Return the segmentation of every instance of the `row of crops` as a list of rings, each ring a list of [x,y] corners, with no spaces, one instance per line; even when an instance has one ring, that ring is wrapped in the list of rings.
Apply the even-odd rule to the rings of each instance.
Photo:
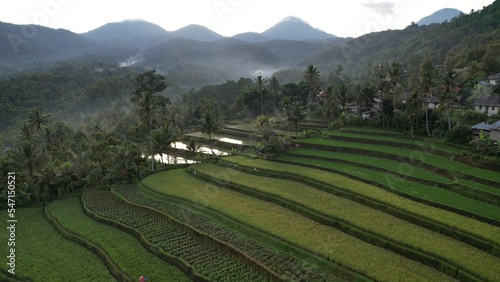
[[[342,131],[328,131],[320,138],[296,140],[297,148],[281,155],[271,161],[240,156],[224,157],[216,163],[195,164],[185,169],[173,169],[148,176],[138,185],[114,187],[107,191],[87,191],[80,197],[63,199],[39,208],[19,209],[19,254],[18,277],[8,276],[5,265],[0,265],[0,281],[136,281],[138,276],[147,275],[150,281],[442,281],[500,281],[500,173],[470,166],[454,160],[454,155],[461,152],[462,148],[424,140],[401,139],[396,133],[378,129],[354,128]],[[6,212],[0,213],[5,222]]]
[[[253,175],[227,168],[222,168],[212,164],[200,164],[190,168],[197,171],[197,176],[217,182],[226,187],[263,198],[280,205],[293,209],[298,213],[328,225],[335,226],[345,224],[340,229],[373,243],[393,250],[414,259],[420,260],[424,263],[436,264],[436,261],[429,261],[428,256],[436,257],[455,266],[450,268],[453,274],[458,268],[467,269],[478,277],[488,277],[488,272],[494,271],[489,277],[490,279],[496,276],[495,266],[500,265],[500,260],[493,255],[485,253],[471,246],[408,222],[402,221],[395,217],[382,212],[314,188],[298,182]],[[226,179],[222,182],[214,176],[220,174],[226,175]],[[387,244],[386,240],[395,243],[396,245]],[[414,252],[407,252],[410,248]],[[421,256],[421,252],[427,256]]]
[[[94,253],[87,249],[66,239],[59,234],[52,224],[50,224],[44,216],[43,208],[39,207],[35,208],[25,208],[16,210],[16,215],[18,219],[16,231],[17,243],[15,247],[17,260],[16,267],[15,276],[7,276],[8,265],[5,263],[0,263],[0,269],[3,276],[1,281],[116,281],[104,264]],[[6,222],[7,218],[7,211],[5,210],[0,212],[1,221]],[[8,248],[0,248],[3,259],[8,256]],[[8,238],[7,229],[2,228],[1,232],[2,238]],[[2,239],[2,243],[7,242]]]
[[[227,157],[217,164],[195,164],[184,170],[169,171],[149,177],[142,182],[142,192],[169,202],[182,201],[198,207],[203,215],[216,213],[244,225],[260,231],[298,248],[356,272],[370,279],[386,281],[417,280],[440,280],[455,279],[473,281],[498,281],[500,261],[500,194],[498,173],[474,167],[454,160],[454,155],[460,153],[462,148],[421,140],[399,139],[396,134],[388,132],[366,132],[361,129],[348,132],[327,132],[324,137],[297,141],[299,148],[279,156],[274,162],[237,156]]]
[[[303,280],[308,281],[334,281],[336,278],[332,275],[317,268],[313,267],[312,263],[307,263],[287,254],[270,249],[266,244],[272,244],[269,239],[263,243],[251,239],[240,232],[238,232],[219,222],[220,218],[211,218],[203,216],[195,212],[196,208],[189,209],[180,205],[172,203],[173,199],[157,200],[161,196],[152,194],[148,196],[133,187],[124,187],[115,189],[116,193],[125,199],[136,204],[150,207],[169,215],[178,220],[186,223],[204,233],[214,237],[235,247],[249,256],[265,265],[285,279],[291,281],[295,280],[299,281]],[[254,231],[251,233],[261,238],[265,235]],[[303,257],[304,255],[299,252],[295,254]],[[185,207],[189,203],[183,203]],[[346,276],[350,275],[346,271]],[[236,225],[233,221],[232,226]],[[292,249],[288,245],[287,248]],[[143,189],[143,192],[148,192]]]
[[[171,258],[170,262],[180,262],[193,271],[193,279],[199,280],[222,281],[265,281],[268,277],[272,279],[273,273],[265,273],[265,269],[250,260],[246,260],[228,247],[210,237],[206,236],[159,212],[146,208],[142,208],[120,200],[110,191],[96,191],[83,194],[82,200],[86,209],[97,216],[96,218],[129,232],[138,233],[147,243],[161,248],[160,253],[164,253],[166,259]]]
[[[498,211],[500,190],[497,186],[472,180],[463,179],[461,175],[455,176],[448,184],[438,181],[435,173],[430,169],[425,176],[425,166],[418,166],[417,161],[409,164],[404,162],[404,158],[400,156],[391,157],[383,155],[379,155],[378,151],[366,154],[365,150],[345,152],[343,146],[347,144],[328,139],[308,139],[300,142],[301,148],[292,151],[277,158],[278,161],[317,168],[341,174],[372,184],[389,191],[399,192],[403,196],[435,206],[473,217],[491,224],[499,225],[500,215]],[[490,177],[482,179],[486,182],[496,177],[498,173],[482,169],[482,175]],[[422,154],[426,160],[433,159],[421,152],[409,151],[408,154]],[[452,170],[440,172],[441,176],[459,173]],[[441,159],[438,163],[443,166],[452,166],[442,164],[451,161]],[[360,147],[363,145],[350,142],[349,147]],[[423,181],[414,180],[419,176]],[[364,154],[370,157],[363,158]],[[374,146],[378,148],[382,146]],[[375,155],[379,157],[371,157]]]
[[[160,281],[159,277],[162,277],[161,281],[191,281],[183,272],[146,250],[140,242],[133,236],[124,232],[117,232],[116,228],[97,222],[85,214],[78,198],[71,198],[50,203],[46,208],[47,212],[66,230],[84,238],[99,247],[110,256],[119,268],[132,277],[140,277],[142,274],[152,278],[150,281]]]
[[[449,276],[431,267],[424,265],[413,260],[349,235],[333,227],[325,225],[298,214],[291,210],[267,201],[258,199],[235,191],[210,184],[189,174],[184,170],[172,170],[153,175],[143,180],[142,185],[155,192],[184,200],[203,207],[200,212],[207,210],[216,212],[260,231],[310,253],[319,256],[371,279],[387,281],[400,281],[409,279],[413,281],[443,281],[452,280]],[[217,177],[224,178],[223,173]]]

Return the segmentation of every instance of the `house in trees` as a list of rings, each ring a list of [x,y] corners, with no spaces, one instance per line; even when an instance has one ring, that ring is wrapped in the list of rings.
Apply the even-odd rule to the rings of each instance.
[[[476,138],[480,134],[481,130],[485,135],[490,135],[490,139],[496,141],[500,141],[500,120],[490,124],[484,123],[475,124],[477,125],[472,126],[473,134]]]
[[[500,97],[495,97],[491,96],[484,98],[480,99],[475,102],[475,110],[476,112],[485,113],[489,116],[491,116],[495,115],[499,113],[500,101]]]
[[[500,121],[498,121],[494,123],[493,122],[490,133],[490,137],[492,140],[499,141],[500,143]]]
[[[496,73],[498,74],[489,75],[487,79],[488,79],[489,83],[491,83],[493,85],[497,85],[495,84],[500,83],[500,73]]]

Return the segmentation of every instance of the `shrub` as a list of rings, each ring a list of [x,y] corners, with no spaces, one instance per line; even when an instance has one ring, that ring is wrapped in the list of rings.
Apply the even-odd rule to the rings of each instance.
[[[462,145],[466,145],[470,143],[472,139],[472,130],[469,126],[461,125],[457,125],[447,132],[446,137],[446,141],[457,144]]]

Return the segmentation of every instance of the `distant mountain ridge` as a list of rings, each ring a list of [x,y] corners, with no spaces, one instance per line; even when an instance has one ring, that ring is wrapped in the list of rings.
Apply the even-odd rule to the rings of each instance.
[[[268,29],[261,34],[270,38],[302,41],[305,40],[318,40],[334,38],[337,36],[330,34],[318,29],[314,28],[310,25],[304,21],[296,17],[287,17],[274,26]]]
[[[83,34],[86,37],[93,40],[104,41],[117,40],[122,41],[133,38],[142,39],[154,36],[160,36],[170,39],[180,37],[201,41],[213,41],[227,38],[203,26],[194,24],[186,26],[174,31],[167,31],[161,27],[155,24],[140,20],[127,20],[121,22],[109,23]],[[261,33],[248,32],[235,35],[231,38],[249,42],[262,42],[279,39],[286,40],[304,41],[311,40],[320,40],[336,38],[336,36],[314,28],[304,21],[295,17],[288,17]]]
[[[419,21],[416,23],[419,25],[427,25],[435,23],[439,24],[445,22],[445,21],[449,21],[461,14],[463,14],[463,12],[459,10],[451,8],[446,8],[437,11],[430,15],[423,18]]]

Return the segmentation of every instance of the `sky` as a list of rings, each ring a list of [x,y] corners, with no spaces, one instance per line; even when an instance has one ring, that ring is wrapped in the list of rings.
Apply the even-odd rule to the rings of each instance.
[[[328,0],[166,0],[59,0],[0,0],[0,21],[17,24],[37,24],[53,28],[63,28],[78,33],[84,33],[110,22],[117,22],[130,19],[141,19],[157,24],[170,32],[190,24],[202,25],[224,36],[231,36],[244,32],[262,32],[289,16],[299,17],[314,27],[341,37],[355,37],[372,32],[390,29],[401,29],[442,8],[456,8],[468,14],[472,9],[477,10],[494,2],[493,0]]]

